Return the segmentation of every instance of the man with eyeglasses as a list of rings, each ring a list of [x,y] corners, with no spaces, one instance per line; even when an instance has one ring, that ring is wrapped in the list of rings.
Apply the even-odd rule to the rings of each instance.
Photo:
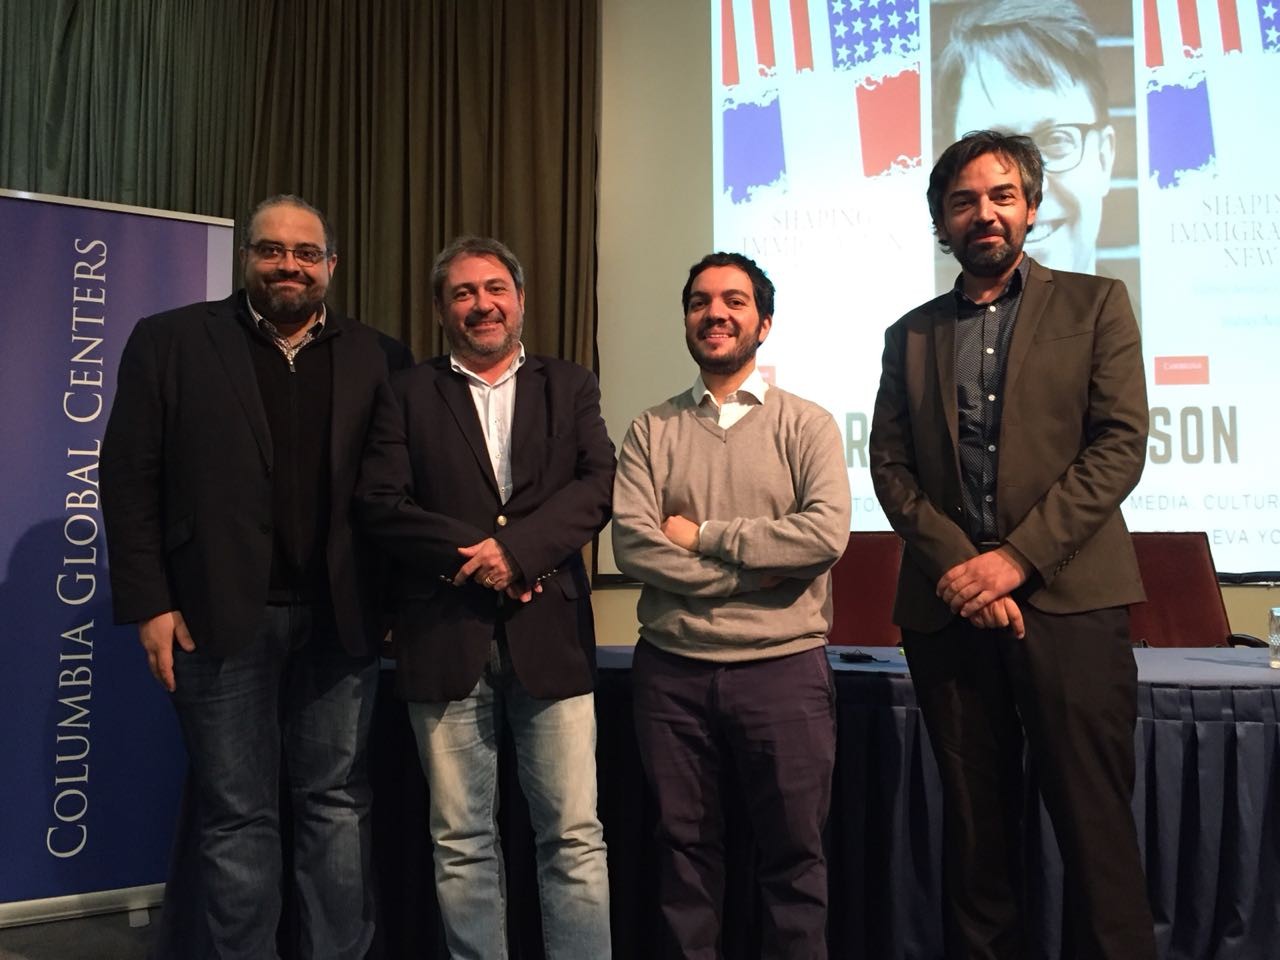
[[[1071,0],[1046,5],[1040,0],[995,0],[971,5],[958,16],[933,74],[938,106],[937,127],[939,142],[946,143],[972,130],[992,129],[1029,136],[1043,154],[1045,175],[1044,194],[1036,223],[1026,238],[1027,253],[1050,268],[1095,274],[1104,198],[1109,194],[1116,149],[1116,133],[1110,122],[1107,91],[1093,27],[1079,7]]]
[[[282,865],[281,796],[288,796],[292,815],[291,858],[298,916],[299,955],[359,960],[373,940],[370,799],[365,757],[378,673],[377,648],[385,629],[373,591],[379,579],[375,556],[354,536],[347,516],[375,398],[391,367],[413,362],[406,349],[324,304],[337,259],[333,234],[321,213],[297,196],[278,195],[253,210],[240,256],[244,287],[224,301],[195,304],[139,320],[125,347],[102,452],[102,488],[116,621],[136,622],[151,671],[172,696],[190,761],[179,840],[166,896],[157,957],[274,957],[281,909]]]

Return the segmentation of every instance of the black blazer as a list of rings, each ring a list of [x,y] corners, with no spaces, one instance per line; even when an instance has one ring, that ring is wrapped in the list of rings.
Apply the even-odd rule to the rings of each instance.
[[[400,601],[394,629],[398,657],[397,688],[406,699],[435,702],[466,697],[481,676],[498,623],[503,623],[515,672],[527,691],[538,698],[560,698],[590,692],[594,678],[594,627],[581,549],[609,519],[615,459],[599,408],[599,391],[595,375],[579,365],[548,357],[528,356],[517,374],[511,449],[513,492],[503,505],[467,382],[444,355],[393,378],[393,388],[380,399],[357,495],[356,520],[401,562]],[[540,581],[544,591],[523,605],[472,582],[456,588],[449,582],[465,560],[456,550],[493,536],[509,551],[527,582]]]
[[[235,653],[254,639],[267,599],[273,542],[271,496],[272,442],[239,312],[246,309],[242,291],[223,301],[195,304],[140,320],[130,336],[121,359],[115,400],[105,434],[100,468],[116,622],[136,622],[173,609],[181,611],[198,649],[219,657]],[[377,332],[328,308],[326,324],[332,329],[333,405],[330,421],[330,517],[326,555],[335,620],[342,643],[353,655],[375,651],[382,633],[375,595],[378,580],[375,554],[354,537],[349,519],[351,500],[378,387],[387,383],[389,358],[396,357]]]

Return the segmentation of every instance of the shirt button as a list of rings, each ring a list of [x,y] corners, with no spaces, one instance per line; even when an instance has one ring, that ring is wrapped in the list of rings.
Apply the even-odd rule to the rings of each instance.
[[[994,402],[996,399],[996,395],[994,394],[988,394],[987,397],[988,401]]]
[[[505,527],[508,522],[506,515],[497,515],[496,522],[499,527]]]
[[[988,311],[992,313],[996,312],[996,306],[992,305],[988,307]]]
[[[989,503],[993,502],[994,498],[992,495],[986,495],[984,498],[985,502]]]
[[[990,347],[986,347],[988,348],[985,348],[985,353],[989,355],[994,353],[994,349]]]
[[[992,444],[987,446],[987,448],[989,452],[994,452],[996,449],[996,445]]]

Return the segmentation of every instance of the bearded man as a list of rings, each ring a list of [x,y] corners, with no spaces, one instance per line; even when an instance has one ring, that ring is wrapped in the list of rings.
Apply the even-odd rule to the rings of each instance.
[[[947,960],[1016,960],[1042,952],[1027,942],[1022,873],[1023,755],[1032,763],[1063,855],[1065,916],[1062,956],[1120,960],[1151,960],[1156,952],[1132,812],[1137,673],[1129,638],[1127,605],[1144,598],[1134,552],[1120,509],[1144,466],[1148,415],[1139,331],[1123,283],[1044,267],[1023,252],[1042,200],[1044,170],[1040,153],[1030,138],[978,130],[946,148],[930,175],[927,200],[937,239],[962,267],[954,289],[912,311],[888,328],[870,441],[872,480],[887,517],[905,542],[894,612],[944,788],[944,876]]]
[[[663,957],[712,958],[719,956],[724,886],[724,804],[741,804],[756,839],[763,956],[804,960],[826,957],[827,872],[821,837],[829,809],[835,746],[834,684],[825,649],[832,609],[829,571],[848,544],[851,503],[840,432],[828,411],[766,382],[756,367],[756,352],[773,326],[774,285],[755,262],[737,253],[714,253],[693,265],[682,294],[686,344],[700,371],[692,388],[643,413],[632,423],[623,445],[614,492],[613,545],[619,569],[644,583],[637,610],[641,626],[633,666],[634,718],[645,774],[657,803]]]
[[[115,615],[119,622],[136,622],[151,671],[172,695],[190,762],[180,839],[165,897],[158,957],[276,957],[285,842],[290,843],[298,913],[297,939],[285,945],[305,955],[362,960],[373,942],[374,908],[366,747],[378,677],[377,651],[385,630],[376,594],[378,559],[351,531],[349,508],[376,399],[392,367],[411,364],[408,349],[326,306],[325,297],[338,260],[333,232],[320,211],[295,195],[265,199],[252,213],[240,255],[244,287],[224,301],[195,304],[139,320],[125,347],[103,446],[102,487]],[[294,814],[292,839],[281,840],[281,794]]]

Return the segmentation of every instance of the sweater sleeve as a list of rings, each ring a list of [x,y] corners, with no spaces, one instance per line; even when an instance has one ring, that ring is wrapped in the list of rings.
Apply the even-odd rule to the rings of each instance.
[[[669,540],[661,530],[662,518],[651,465],[649,420],[643,415],[632,423],[622,445],[614,487],[612,539],[616,563],[624,574],[665,591],[688,596],[723,597],[758,589],[763,584],[763,575],[747,570],[729,560],[688,551]]]
[[[789,453],[795,489],[796,511],[777,517],[738,517],[728,520],[711,520],[702,525],[698,551],[703,555],[770,576],[810,579],[826,571],[839,559],[848,543],[851,508],[851,497],[840,432],[831,415],[814,406],[805,413]]]

